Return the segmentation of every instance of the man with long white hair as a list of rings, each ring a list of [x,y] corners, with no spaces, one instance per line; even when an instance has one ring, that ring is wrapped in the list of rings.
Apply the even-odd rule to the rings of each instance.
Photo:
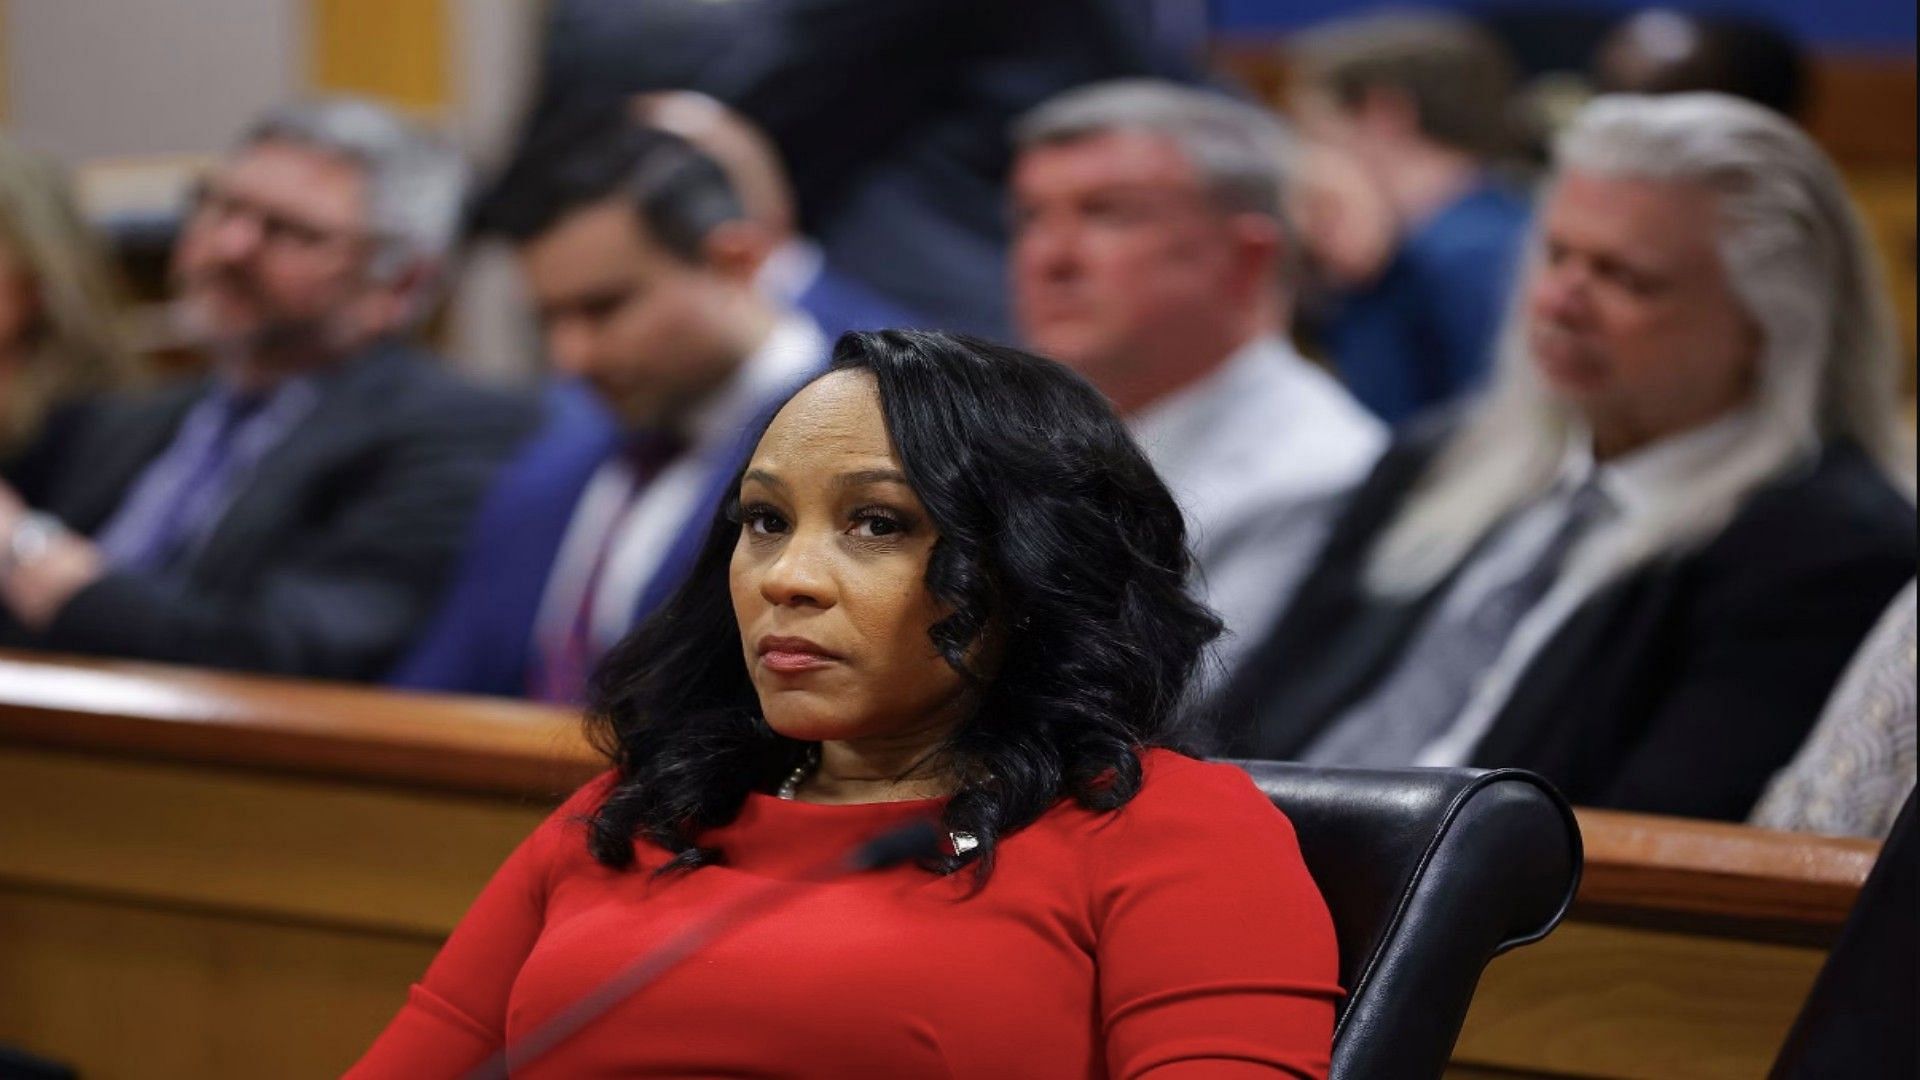
[[[1871,252],[1834,167],[1804,134],[1776,113],[1723,95],[1597,98],[1564,133],[1520,292],[1504,333],[1498,383],[1458,422],[1407,434],[1356,494],[1292,607],[1222,697],[1226,741],[1238,753],[1340,764],[1525,766],[1545,773],[1579,804],[1723,818],[1743,818],[1769,775],[1792,756],[1853,649],[1916,567],[1910,444],[1898,411],[1896,338]]]

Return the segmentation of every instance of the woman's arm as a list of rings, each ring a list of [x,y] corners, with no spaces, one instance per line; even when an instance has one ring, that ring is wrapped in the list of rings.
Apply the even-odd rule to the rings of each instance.
[[[1114,1078],[1324,1078],[1329,1067],[1338,978],[1338,950],[1329,913],[1302,860],[1291,826],[1239,769],[1155,753],[1149,757],[1142,793],[1099,832],[1095,887],[1099,989],[1109,1072]]]

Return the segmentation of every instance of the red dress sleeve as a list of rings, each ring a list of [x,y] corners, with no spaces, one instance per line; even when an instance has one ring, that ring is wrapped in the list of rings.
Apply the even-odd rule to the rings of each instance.
[[[411,987],[407,1002],[359,1062],[344,1075],[352,1080],[460,1076],[481,1064],[503,1047],[509,994],[522,965],[541,933],[552,867],[573,848],[584,848],[584,832],[579,821],[603,800],[614,779],[609,772],[576,792],[509,856],[462,919],[419,983]]]
[[[1291,824],[1237,767],[1195,762],[1164,752],[1149,755],[1142,792],[1096,833],[1093,867],[1099,991],[1109,1075],[1117,1080],[1228,1080],[1241,1077],[1325,1078],[1329,1067],[1338,985],[1338,949],[1330,915],[1303,862]]]

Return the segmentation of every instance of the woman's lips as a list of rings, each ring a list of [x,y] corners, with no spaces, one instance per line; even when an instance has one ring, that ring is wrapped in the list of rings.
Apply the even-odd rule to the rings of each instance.
[[[758,642],[757,650],[761,663],[768,669],[776,672],[790,674],[816,670],[837,662],[838,658],[819,646],[805,639],[769,637]]]
[[[761,663],[771,670],[782,673],[799,673],[818,669],[833,663],[830,659],[814,653],[798,652],[773,651],[761,654]]]

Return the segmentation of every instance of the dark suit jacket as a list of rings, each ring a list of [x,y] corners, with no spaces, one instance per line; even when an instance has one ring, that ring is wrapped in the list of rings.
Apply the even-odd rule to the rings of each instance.
[[[1890,599],[1915,573],[1916,533],[1913,507],[1856,448],[1832,445],[1818,462],[1757,492],[1722,532],[1703,546],[1649,563],[1599,591],[1575,612],[1534,658],[1473,755],[1475,766],[1521,766],[1545,774],[1577,804],[1704,817],[1744,819],[1770,774],[1786,763],[1809,729],[1844,665]],[[1389,671],[1444,587],[1405,605],[1379,602],[1366,594],[1359,579],[1368,553],[1428,464],[1442,436],[1430,430],[1401,439],[1356,494],[1290,609],[1218,699],[1222,736],[1235,755],[1284,759],[1296,753]]]
[[[261,460],[205,541],[164,572],[112,572],[74,597],[44,633],[32,634],[0,617],[0,642],[23,647],[333,678],[368,679],[383,673],[433,607],[468,520],[494,470],[533,419],[531,406],[466,384],[441,370],[431,357],[395,342],[375,346],[321,379],[319,401],[310,414]],[[83,534],[93,535],[109,521],[140,474],[170,443],[185,416],[209,385],[201,381],[148,396],[105,401],[89,414],[44,490],[41,506]]]
[[[1011,155],[1007,131],[1015,117],[1061,91],[1090,81],[1143,74],[1193,78],[1186,62],[1158,40],[1151,0],[558,0],[550,8],[542,113],[553,114],[560,99],[677,86],[701,90],[733,105],[768,131],[789,163],[807,232],[821,241],[831,265],[876,287],[933,326],[1006,336],[1004,181]]]

